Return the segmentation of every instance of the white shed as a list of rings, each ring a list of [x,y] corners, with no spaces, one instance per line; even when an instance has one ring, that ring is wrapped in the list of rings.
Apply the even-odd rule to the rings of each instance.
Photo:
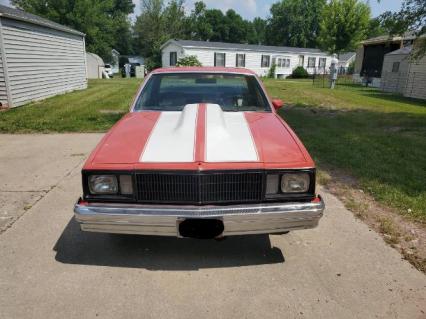
[[[408,46],[392,52],[385,55],[383,61],[382,76],[380,86],[383,91],[404,94],[407,83],[409,67],[410,57],[412,47]]]
[[[421,58],[415,59],[410,59],[409,66],[408,76],[407,81],[407,85],[405,91],[404,96],[413,98],[422,99],[426,100],[426,55]]]
[[[306,48],[286,47],[255,45],[201,41],[177,40],[168,40],[162,47],[162,63],[163,67],[175,66],[177,61],[183,57],[192,55],[196,56],[203,66],[241,67],[250,69],[255,72],[260,76],[266,76],[274,62],[276,66],[275,76],[279,78],[284,78],[291,74],[294,68],[298,66],[303,66],[311,74],[318,73],[322,73],[330,68],[331,56],[317,49]]]
[[[392,52],[385,55],[382,71],[381,88],[383,91],[401,94],[407,97],[422,99],[426,99],[426,56],[417,59],[413,57],[413,46],[408,46]]]
[[[105,69],[105,65],[103,59],[97,55],[96,54],[87,52],[86,54],[87,74],[88,78],[91,79],[101,79],[102,77],[102,73]]]
[[[18,106],[32,101],[75,90],[87,88],[87,82],[85,52],[85,35],[75,30],[20,10],[0,5],[0,107],[5,108]]]

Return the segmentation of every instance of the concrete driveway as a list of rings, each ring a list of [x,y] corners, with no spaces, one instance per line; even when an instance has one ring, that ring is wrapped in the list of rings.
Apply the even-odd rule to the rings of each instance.
[[[0,236],[0,318],[264,318],[426,318],[426,277],[405,261],[376,234],[344,208],[341,202],[328,193],[322,192],[327,205],[326,213],[317,229],[294,232],[287,235],[236,237],[219,242],[165,238],[82,233],[73,218],[72,206],[81,192],[79,170],[85,158],[101,136],[94,134],[68,134],[64,135],[0,135],[0,212],[2,232]]]

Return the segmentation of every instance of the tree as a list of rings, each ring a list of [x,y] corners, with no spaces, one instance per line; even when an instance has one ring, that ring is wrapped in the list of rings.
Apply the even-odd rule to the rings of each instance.
[[[417,34],[418,38],[415,44],[414,58],[420,58],[426,54],[426,0],[405,0],[400,11],[394,13],[387,11],[381,17],[382,25],[389,31],[390,35],[394,35],[398,34],[401,35],[408,31],[411,31]]]
[[[135,42],[136,51],[142,55],[145,59],[147,68],[150,69],[156,68],[161,66],[161,45],[171,38],[180,38],[184,35],[185,17],[183,5],[183,0],[170,0],[166,7],[163,0],[141,0],[141,13],[137,18],[134,26]]]
[[[322,14],[322,21],[320,25],[320,33],[318,39],[318,43],[320,48],[331,53],[338,53],[352,51],[356,49],[359,44],[359,42],[365,39],[368,31],[370,16],[370,8],[368,4],[355,0],[331,0],[324,8]]]
[[[321,17],[321,13],[327,0],[283,0],[272,5],[270,10],[271,16],[268,22],[267,33],[267,42],[271,45],[281,45],[299,47],[316,47],[316,41],[319,31],[319,25]]]
[[[145,64],[148,69],[152,69],[161,65],[161,60],[160,45],[167,40],[167,36],[165,28],[165,23],[163,13],[163,0],[141,0],[141,13],[137,18],[134,27],[134,31],[136,39],[135,45],[137,52],[145,58]]]
[[[133,45],[133,39],[131,29],[131,22],[129,16],[134,10],[135,5],[133,4],[132,0],[114,0],[113,8],[110,12],[111,17],[112,16],[114,28],[114,39],[113,48],[119,51],[121,54],[125,55],[134,54]]]
[[[379,36],[388,34],[388,33],[382,24],[380,18],[374,18],[370,20],[369,23],[366,34],[366,39],[371,38]]]
[[[205,41],[210,39],[213,32],[212,27],[206,20],[206,11],[207,11],[205,3],[201,1],[194,3],[194,8],[191,13],[186,19],[185,26],[186,26],[185,35],[189,39]]]
[[[266,28],[267,24],[266,20],[265,20],[261,18],[257,17],[252,21],[248,21],[244,20],[246,33],[246,42],[250,44],[265,44],[266,42]]]
[[[246,21],[238,14],[234,10],[230,9],[226,13],[224,20],[227,31],[226,36],[222,39],[226,42],[233,43],[243,43],[247,42],[248,25]]]
[[[111,49],[124,42],[122,37],[118,37],[119,34],[123,36],[123,30],[129,30],[130,23],[127,17],[133,10],[134,6],[131,0],[11,0],[12,4],[28,12],[41,16],[58,23],[73,28],[86,34],[86,47],[87,51],[96,53],[107,60],[111,57]],[[123,46],[119,49],[123,50]],[[128,43],[130,38],[127,38]]]
[[[255,34],[255,38],[251,41],[249,41],[249,43],[256,44],[265,44],[266,42],[266,35],[267,21],[261,18],[257,17],[253,20],[252,24]]]
[[[206,10],[205,15],[206,22],[210,27],[212,31],[210,38],[205,40],[225,42],[228,37],[229,30],[227,22],[224,15],[221,10],[215,9]]]
[[[185,18],[185,27],[184,36],[188,39],[207,41],[214,41],[236,43],[259,43],[257,31],[253,23],[244,19],[235,10],[228,10],[224,15],[221,10],[215,9],[207,9],[205,3],[201,1],[195,3],[194,8],[189,16]],[[257,21],[256,26],[260,31],[259,21]],[[264,38],[264,29],[262,35]]]

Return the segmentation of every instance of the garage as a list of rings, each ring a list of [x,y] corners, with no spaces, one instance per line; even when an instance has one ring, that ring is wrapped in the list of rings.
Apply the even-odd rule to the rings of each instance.
[[[76,90],[87,88],[87,78],[85,52],[85,35],[75,30],[21,10],[0,5],[0,108],[11,108],[59,94]]]

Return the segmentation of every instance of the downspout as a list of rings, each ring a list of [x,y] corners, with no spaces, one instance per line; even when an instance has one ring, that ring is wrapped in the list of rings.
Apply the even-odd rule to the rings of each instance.
[[[6,58],[6,54],[4,45],[3,36],[2,31],[3,33],[2,21],[1,16],[2,18],[2,14],[0,12],[0,54],[2,58],[3,70],[5,85],[6,92],[8,104],[8,108],[14,107],[13,106],[12,97],[11,95],[9,81],[7,63]]]

